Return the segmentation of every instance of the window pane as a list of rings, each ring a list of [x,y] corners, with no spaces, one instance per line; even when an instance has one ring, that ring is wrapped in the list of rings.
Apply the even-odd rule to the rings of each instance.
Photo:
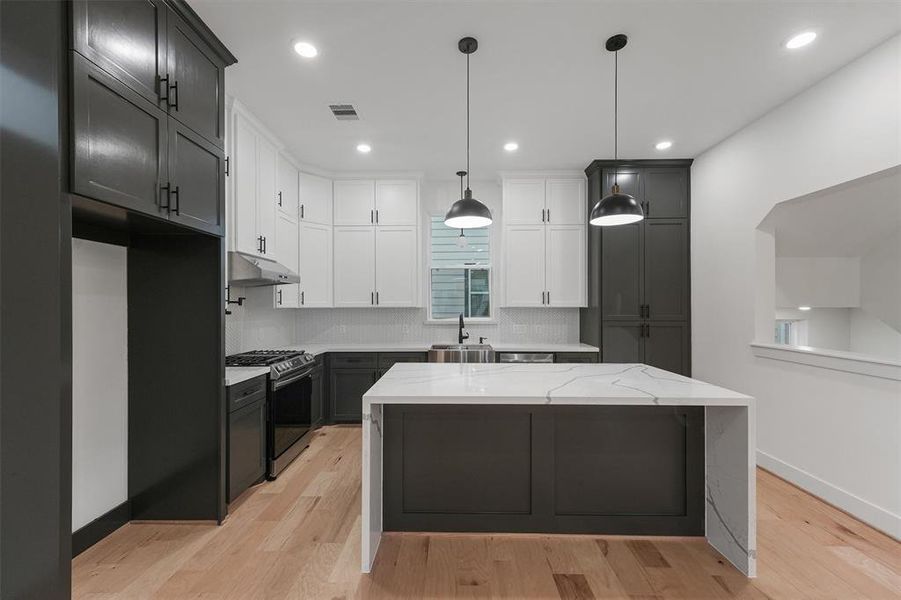
[[[443,222],[443,217],[433,216],[431,222],[431,267],[436,268],[444,268],[474,266],[486,266],[490,265],[489,232],[488,228],[469,229],[464,232],[465,245],[461,247],[458,243],[461,230],[446,227]]]
[[[460,243],[460,230],[446,227],[441,216],[432,216],[431,221],[431,319],[456,319],[461,313],[467,318],[473,317],[490,318],[490,231],[486,228],[464,230],[464,243]]]
[[[471,317],[479,317],[486,318],[490,317],[489,294],[471,294]]]
[[[465,311],[466,285],[466,273],[464,269],[431,269],[431,293],[432,319],[454,318]]]

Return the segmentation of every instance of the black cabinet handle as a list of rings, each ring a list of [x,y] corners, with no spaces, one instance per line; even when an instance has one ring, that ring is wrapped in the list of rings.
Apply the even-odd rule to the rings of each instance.
[[[546,293],[547,301],[548,306],[550,303],[550,293],[548,290]]]
[[[375,211],[375,222],[378,223],[379,223],[379,212],[377,208]]]
[[[282,201],[282,193],[280,190],[278,193],[278,206],[281,207],[283,206]]]
[[[300,206],[300,218],[303,219],[304,217],[304,206],[302,203]]]
[[[282,290],[278,290],[277,292],[278,296],[278,305],[282,305]]]
[[[377,306],[379,303],[379,293],[377,290],[375,293],[375,302]]]
[[[651,305],[647,304],[645,306],[645,318],[650,318],[650,306]]]
[[[545,209],[542,209],[541,214],[542,215],[541,218],[543,224],[545,221]]]
[[[375,304],[374,297],[374,291],[371,291],[371,305],[373,305]]]
[[[225,175],[228,176],[230,175],[229,161],[229,157],[227,155],[225,158]]]
[[[263,239],[263,252],[264,254],[268,254],[268,238],[264,236]]]
[[[374,223],[374,210],[371,209],[370,213],[370,222],[373,223]]]
[[[170,108],[174,108],[178,112],[178,82],[176,81],[171,85],[169,86],[170,92],[169,96],[172,96],[173,100],[170,105],[167,98],[167,102]]]
[[[166,101],[167,108],[169,105],[169,97],[168,93],[169,87],[168,85],[169,77],[168,75],[164,76],[160,76],[159,79],[159,93],[158,93],[160,101]]]
[[[650,325],[648,324],[645,325],[646,330],[646,334],[645,336],[646,338],[650,338]]]
[[[263,236],[258,236],[258,252],[262,254],[263,252]]]
[[[301,305],[304,305],[305,303],[305,292],[303,291],[301,291],[301,295],[300,299],[301,301]]]
[[[166,204],[164,205],[160,201],[160,210],[166,210],[167,215],[169,214],[171,205],[170,194],[170,185],[167,181],[167,184],[161,186],[161,191],[164,191],[164,196],[166,200]]]
[[[180,189],[177,184],[172,191],[171,189],[171,194],[174,195],[175,201],[174,211],[177,216],[180,216]]]
[[[548,209],[546,209],[547,218],[547,222],[551,222],[551,215],[549,207]]]

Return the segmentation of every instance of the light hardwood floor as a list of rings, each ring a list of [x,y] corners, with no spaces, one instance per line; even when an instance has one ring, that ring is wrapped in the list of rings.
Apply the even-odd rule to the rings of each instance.
[[[359,573],[361,434],[359,427],[328,427],[321,429],[311,445],[277,481],[257,486],[243,496],[223,526],[130,523],[73,560],[73,597],[87,599],[136,598],[196,599],[361,598],[448,598],[452,597],[682,599],[901,599],[901,544],[764,471],[758,471],[759,578],[746,580],[700,538],[631,538],[608,536],[389,534],[383,541],[373,573],[365,577]]]

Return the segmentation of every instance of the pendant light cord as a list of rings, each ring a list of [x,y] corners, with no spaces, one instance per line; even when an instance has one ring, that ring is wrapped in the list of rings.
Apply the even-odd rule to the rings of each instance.
[[[615,60],[615,71],[614,94],[614,146],[615,150],[614,155],[614,160],[618,161],[618,50],[614,52]],[[614,182],[614,186],[618,186],[618,169],[615,165]]]
[[[466,178],[466,183],[467,189],[469,188],[470,154],[470,54],[466,54],[466,59],[466,112],[466,144],[467,150],[466,169],[467,173]]]

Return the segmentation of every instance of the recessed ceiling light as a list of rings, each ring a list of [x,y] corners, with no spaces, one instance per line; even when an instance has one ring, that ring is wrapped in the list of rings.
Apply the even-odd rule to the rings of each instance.
[[[371,151],[371,147],[369,144],[363,143],[359,143],[356,148],[358,152],[363,153],[368,153]]]
[[[807,45],[814,41],[817,35],[814,31],[807,31],[795,35],[786,42],[785,47],[789,49],[797,49]]]
[[[800,306],[799,305],[798,310],[803,311],[810,311],[812,307],[808,306]]]
[[[514,142],[506,142],[503,147],[505,151],[511,152],[515,151],[519,148],[518,143]]]
[[[666,140],[658,142],[654,147],[658,150],[665,150],[669,149],[672,145],[672,141]]]
[[[305,58],[312,58],[318,56],[318,50],[310,42],[299,41],[294,44],[294,49],[296,53]]]

